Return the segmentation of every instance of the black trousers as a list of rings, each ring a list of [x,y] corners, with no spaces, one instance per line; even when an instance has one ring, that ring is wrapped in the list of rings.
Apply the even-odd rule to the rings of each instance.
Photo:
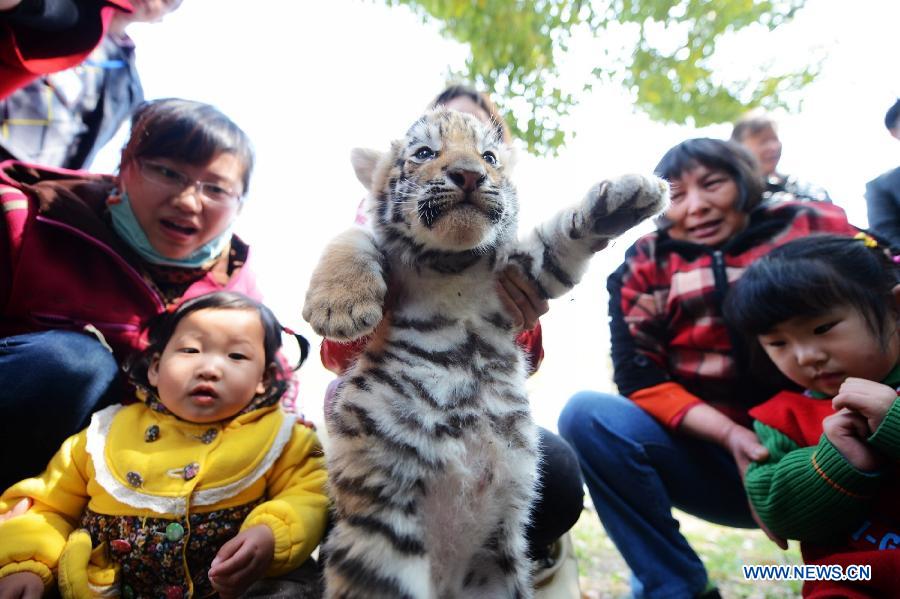
[[[583,486],[580,469],[575,453],[563,438],[539,426],[539,438],[538,443],[541,456],[539,468],[536,500],[532,510],[531,522],[526,530],[526,536],[530,556],[534,561],[546,557],[550,545],[568,531],[577,521],[583,508]]]

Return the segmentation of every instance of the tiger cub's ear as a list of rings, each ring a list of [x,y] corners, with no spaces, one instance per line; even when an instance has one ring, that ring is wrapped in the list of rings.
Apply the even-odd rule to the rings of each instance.
[[[351,162],[358,180],[362,183],[367,190],[371,189],[374,170],[382,156],[380,152],[371,149],[355,148],[351,152]]]

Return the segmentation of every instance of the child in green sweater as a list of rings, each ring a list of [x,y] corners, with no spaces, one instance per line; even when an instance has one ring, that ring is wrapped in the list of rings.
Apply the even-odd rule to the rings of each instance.
[[[733,327],[758,341],[756,355],[806,392],[785,391],[751,410],[756,434],[771,454],[766,462],[751,464],[744,478],[748,497],[760,519],[774,535],[799,540],[806,564],[841,567],[817,569],[826,579],[804,582],[804,597],[893,597],[900,585],[900,439],[900,366],[900,266],[869,236],[856,237],[814,236],[787,243],[751,265],[727,297],[726,316]],[[865,581],[866,572],[848,566],[871,565],[871,578]]]

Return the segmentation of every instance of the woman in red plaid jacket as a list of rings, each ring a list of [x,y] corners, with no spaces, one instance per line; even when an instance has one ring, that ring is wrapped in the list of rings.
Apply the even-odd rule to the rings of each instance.
[[[749,462],[766,458],[767,452],[748,427],[747,409],[773,395],[766,385],[749,377],[747,360],[722,318],[722,303],[729,287],[750,263],[786,241],[818,232],[855,234],[840,207],[818,202],[761,203],[763,183],[756,172],[754,160],[743,148],[730,142],[704,138],[685,141],[668,151],[655,170],[671,184],[671,205],[660,220],[657,231],[638,240],[627,252],[624,263],[609,277],[611,339],[615,381],[621,395],[582,391],[571,399],[561,415],[558,429],[576,450],[596,509],[605,527],[632,570],[632,587],[636,597],[719,597],[697,555],[687,543],[670,511],[673,506],[706,520],[730,526],[756,527],[740,480]]]

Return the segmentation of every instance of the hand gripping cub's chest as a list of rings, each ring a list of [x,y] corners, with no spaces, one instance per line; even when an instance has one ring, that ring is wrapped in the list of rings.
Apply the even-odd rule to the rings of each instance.
[[[583,202],[556,215],[521,240],[516,240],[517,199],[506,173],[511,155],[489,126],[461,113],[438,110],[421,117],[387,155],[357,150],[352,157],[359,178],[370,190],[369,216],[372,232],[357,228],[336,238],[326,249],[309,287],[303,315],[319,333],[335,339],[352,339],[371,332],[382,319],[389,278],[392,296],[389,314],[344,378],[327,417],[329,476],[337,523],[327,545],[326,584],[330,597],[528,597],[532,594],[523,534],[532,497],[537,463],[535,432],[524,391],[525,366],[510,323],[495,292],[495,271],[511,262],[518,265],[539,292],[549,298],[563,294],[579,280],[592,253],[610,239],[659,209],[667,189],[656,179],[632,176],[594,186]]]

